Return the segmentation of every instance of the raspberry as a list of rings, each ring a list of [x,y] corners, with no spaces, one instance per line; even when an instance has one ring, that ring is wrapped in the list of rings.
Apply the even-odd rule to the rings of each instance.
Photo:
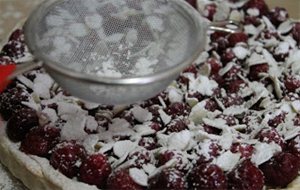
[[[300,137],[299,135],[297,136],[293,139],[289,141],[286,148],[287,152],[288,152],[294,155],[299,159],[300,159]]]
[[[10,41],[3,47],[2,52],[3,54],[15,59],[17,59],[23,57],[25,51],[25,47],[23,43],[18,41]]]
[[[290,92],[295,92],[299,87],[300,89],[300,79],[297,78],[297,77],[290,75],[288,76],[287,76],[284,82],[284,84],[286,88],[287,91]]]
[[[77,176],[79,169],[79,168],[77,164],[82,161],[85,157],[86,153],[84,149],[81,145],[75,144],[77,143],[70,141],[72,142],[65,142],[58,145],[57,145],[52,154],[50,158],[50,163],[54,168],[59,170],[59,171],[65,175],[70,178]]]
[[[284,153],[282,152],[276,155],[268,161],[259,166],[259,168],[263,171],[267,185],[269,185],[273,187],[285,187],[297,177],[300,168],[300,164],[299,159],[295,156],[289,153]]]
[[[29,95],[24,89],[18,88],[11,88],[13,89],[8,89],[8,90],[0,94],[0,113],[4,120],[7,120],[14,114],[19,110],[25,106],[20,102],[26,101],[24,102],[28,101],[29,97]]]
[[[207,163],[203,163],[193,168],[189,174],[188,173],[187,179],[189,187],[189,189],[193,189],[210,190],[212,189],[217,190],[225,190],[227,187],[226,177],[221,168],[218,166],[214,164]]]
[[[277,144],[283,148],[284,148],[285,145],[284,140],[279,134],[275,128],[269,128],[267,129],[263,129],[259,132],[255,138],[259,139],[259,141],[269,143],[273,142]]]
[[[18,29],[16,30],[10,35],[9,40],[10,41],[15,41],[24,42],[24,34],[22,29]]]
[[[187,189],[186,185],[187,185],[184,177],[184,173],[174,168],[165,168],[167,169],[163,169],[162,171],[151,178],[149,180],[149,190],[172,189],[175,190],[182,190]]]
[[[225,86],[224,87],[228,93],[235,93],[239,92],[240,89],[246,86],[246,84],[244,80],[237,79],[229,82],[226,82]]]
[[[21,141],[25,138],[26,134],[30,131],[30,129],[36,126],[38,126],[38,117],[36,111],[30,108],[22,108],[16,112],[12,118],[8,121],[6,131],[8,136],[12,141],[17,142]]]
[[[269,69],[269,65],[266,63],[264,64],[260,64],[251,66],[250,69],[249,75],[249,79],[253,81],[254,80],[259,80],[260,78],[260,74],[263,73],[268,73]]]
[[[129,170],[127,169],[122,169],[116,171],[110,175],[107,181],[107,189],[110,190],[117,190],[115,189],[122,190],[143,190],[144,188],[136,183],[134,181],[130,176],[129,174]]]
[[[128,158],[128,160],[133,160],[134,163],[133,163],[132,167],[142,168],[142,166],[151,162],[150,152],[144,149],[143,149],[136,151],[130,154]]]
[[[190,113],[191,109],[187,104],[179,102],[174,102],[176,103],[173,103],[167,107],[166,112],[166,113],[170,115],[174,118],[177,116],[186,116]]]
[[[247,34],[243,33],[244,32],[241,32],[237,33],[233,33],[228,36],[228,40],[229,44],[230,47],[234,47],[237,43],[247,43],[248,39],[248,38]]]
[[[196,66],[194,65],[190,65],[190,66],[186,68],[183,72],[184,73],[192,73],[196,76],[198,72],[198,70]]]
[[[250,160],[245,160],[240,164],[232,171],[227,175],[228,183],[228,189],[237,190],[257,190],[261,189],[262,190],[264,186],[264,177],[262,171],[255,166]]]
[[[284,8],[275,7],[275,8],[271,10],[268,16],[271,22],[277,27],[282,23],[286,21],[289,17],[287,10]]]
[[[231,150],[230,148],[231,152],[236,153],[241,153],[241,157],[246,158],[251,158],[252,155],[254,151],[254,147],[252,145],[246,144],[234,143],[233,145],[232,143]]]
[[[249,1],[244,5],[244,9],[245,11],[249,9],[255,9],[255,8],[259,10],[260,14],[260,16],[263,15],[267,15],[269,11],[269,9],[267,5],[264,0],[251,0]]]
[[[202,95],[200,92],[191,92],[189,93],[188,93],[187,97],[190,98],[194,98],[198,100],[198,102],[202,101],[204,97]]]
[[[225,38],[228,34],[228,33],[220,31],[214,31],[216,32],[212,33],[210,37],[213,42],[217,41],[218,39],[222,37]]]
[[[206,109],[209,111],[214,112],[215,110],[219,109],[219,107],[217,103],[214,99],[209,99],[206,101],[205,108]]]
[[[180,171],[185,171],[186,165],[184,162],[184,159],[182,153],[175,150],[166,150],[164,151],[163,151],[159,154],[157,160],[158,158],[158,166],[162,166],[166,164],[169,161],[173,159],[177,160],[173,167]]]
[[[139,146],[141,146],[148,150],[153,150],[157,148],[158,148],[157,140],[152,137],[142,137],[140,141],[139,142]]]
[[[226,64],[230,62],[236,57],[232,49],[231,48],[227,48],[223,54],[221,56],[221,60],[223,64]]]
[[[241,67],[237,65],[235,65],[231,67],[229,71],[226,72],[223,76],[223,77],[225,80],[226,81],[230,81],[237,80],[238,78],[238,73],[242,72],[241,71]]]
[[[49,153],[55,146],[59,141],[60,135],[60,129],[55,127],[47,126],[43,127],[38,127],[34,128],[27,134],[25,139],[22,141],[21,145],[20,150],[28,154],[36,155],[42,157],[46,157],[50,154]]]
[[[173,120],[168,124],[166,125],[167,131],[168,134],[172,133],[176,133],[184,130],[187,129],[187,125],[185,121],[182,119],[178,118]]]
[[[292,32],[291,32],[293,37],[299,46],[300,44],[300,22],[296,23],[295,24],[293,27]]]
[[[221,99],[222,102],[225,107],[226,108],[236,105],[241,105],[244,101],[242,97],[236,94],[228,94],[227,96]]]
[[[281,123],[284,122],[286,115],[286,113],[281,113],[277,115],[276,116],[268,121],[268,125],[275,128]]]
[[[108,178],[111,172],[111,167],[105,155],[101,154],[96,154],[88,156],[87,156],[85,160],[82,163],[80,167],[79,177],[80,181],[84,182],[91,185],[95,185],[99,188],[103,188],[106,184]]]
[[[211,74],[217,74],[221,68],[222,66],[221,64],[217,59],[213,58],[209,58],[206,63],[210,66],[211,70]]]
[[[150,126],[153,130],[158,131],[160,131],[162,129],[162,125],[161,124],[157,122],[154,122],[150,124]]]
[[[247,15],[246,17],[245,15],[244,24],[245,25],[250,25],[251,24],[255,26],[256,27],[257,27],[261,24],[261,20],[257,17],[255,16],[251,16]]]
[[[238,120],[233,116],[231,115],[227,115],[221,114],[219,115],[215,118],[220,118],[226,121],[226,124],[229,126],[233,126],[238,124]]]
[[[220,55],[221,54],[229,47],[229,43],[227,39],[225,37],[221,37],[219,38],[214,42],[212,43],[213,49],[217,51]]]
[[[209,4],[208,4],[204,7],[204,11],[203,15],[210,20],[213,21],[213,18],[217,10],[217,5],[213,3]]]

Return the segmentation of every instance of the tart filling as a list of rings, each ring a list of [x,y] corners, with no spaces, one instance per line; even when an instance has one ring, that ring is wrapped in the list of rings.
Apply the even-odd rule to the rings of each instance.
[[[31,189],[207,189],[253,189],[294,187],[300,168],[300,99],[299,95],[300,81],[299,70],[300,50],[300,24],[289,18],[286,10],[282,8],[269,9],[263,0],[251,0],[247,2],[229,1],[188,1],[194,6],[207,18],[215,21],[229,19],[240,21],[244,26],[244,32],[232,34],[220,32],[209,32],[206,49],[195,63],[188,68],[162,93],[151,99],[131,105],[121,106],[100,105],[83,101],[71,96],[57,85],[42,69],[35,70],[18,77],[0,96],[0,111],[3,119],[7,121],[5,130],[1,127],[0,147],[1,153],[0,160]],[[8,42],[1,51],[0,64],[18,63],[25,59],[32,59],[24,43],[22,29],[13,32]],[[36,178],[34,185],[28,182],[28,178]]]

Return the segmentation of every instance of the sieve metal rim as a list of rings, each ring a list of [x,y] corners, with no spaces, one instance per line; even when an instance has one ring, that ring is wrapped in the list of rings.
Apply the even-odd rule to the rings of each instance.
[[[73,79],[80,80],[95,84],[125,85],[140,85],[147,84],[163,80],[180,74],[180,72],[194,61],[196,60],[203,50],[206,42],[206,34],[207,28],[204,29],[202,23],[206,21],[195,9],[186,2],[182,0],[165,0],[166,2],[170,2],[179,4],[183,9],[181,10],[185,11],[185,15],[189,17],[193,22],[195,27],[198,28],[197,32],[199,37],[197,40],[198,42],[194,52],[189,59],[170,68],[166,71],[162,71],[147,75],[142,76],[121,78],[109,77],[97,76],[90,74],[75,71],[66,67],[62,67],[60,63],[51,60],[37,51],[37,48],[33,42],[32,27],[33,29],[35,25],[42,17],[38,16],[43,14],[47,9],[57,3],[65,0],[47,0],[40,4],[35,11],[32,12],[25,23],[24,27],[24,31],[25,41],[27,45],[29,50],[38,60],[42,61],[47,70],[48,69],[52,70]]]

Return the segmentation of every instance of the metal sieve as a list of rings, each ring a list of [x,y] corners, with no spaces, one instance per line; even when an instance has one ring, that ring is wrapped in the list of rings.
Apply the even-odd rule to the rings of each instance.
[[[209,22],[201,16],[196,10],[183,0],[47,0],[40,5],[31,15],[25,24],[24,30],[25,34],[25,40],[31,53],[41,62],[48,73],[66,90],[75,96],[93,102],[108,104],[118,104],[131,103],[152,97],[164,89],[179,75],[181,71],[195,60],[203,50],[206,42],[206,33],[209,27]]]

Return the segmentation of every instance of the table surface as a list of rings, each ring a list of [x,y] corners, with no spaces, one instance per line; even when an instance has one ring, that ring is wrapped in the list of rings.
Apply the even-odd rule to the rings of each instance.
[[[28,15],[33,8],[43,0],[0,0],[0,46],[5,43],[9,34],[20,20],[24,20]],[[22,184],[11,175],[0,163],[0,190],[21,190],[25,190],[26,188],[22,186]],[[300,19],[300,0],[266,0],[268,4],[272,7],[278,6],[281,7],[285,7],[288,11],[291,18]],[[11,184],[15,184],[13,189],[12,188]]]

